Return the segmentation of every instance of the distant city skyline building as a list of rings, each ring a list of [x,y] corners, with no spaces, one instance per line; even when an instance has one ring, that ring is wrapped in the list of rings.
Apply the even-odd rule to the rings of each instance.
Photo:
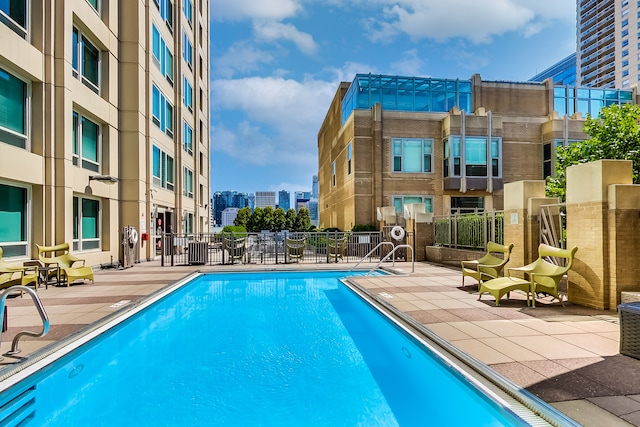
[[[311,194],[312,193],[308,192],[297,191],[296,193],[295,191],[295,212],[299,212],[300,208],[305,207],[307,207],[307,203],[311,198]]]
[[[317,199],[319,194],[319,192],[318,175],[313,175],[312,179],[311,196],[312,199]]]
[[[226,226],[233,226],[236,218],[238,214],[239,209],[234,207],[229,207],[231,208],[225,208],[222,212],[222,220],[221,224],[223,227]]]
[[[285,190],[282,190],[278,192],[278,207],[282,208],[285,212],[290,209],[291,203],[290,204],[291,195],[290,197],[290,192]]]
[[[266,208],[264,207],[270,206],[275,209],[276,203],[276,191],[255,191],[255,207]]]
[[[213,194],[212,201],[212,216],[214,223],[213,225],[222,225],[222,213],[227,208],[236,208],[251,207],[250,195],[246,193],[242,193],[234,191],[218,191]]]
[[[318,208],[318,199],[316,198],[311,198],[307,203],[307,207],[309,210],[311,223],[312,225],[317,227],[319,223]]]
[[[577,54],[574,52],[560,61],[541,72],[532,77],[527,81],[534,82],[542,82],[548,78],[552,78],[555,85],[564,85],[575,86],[577,73],[576,74]]]

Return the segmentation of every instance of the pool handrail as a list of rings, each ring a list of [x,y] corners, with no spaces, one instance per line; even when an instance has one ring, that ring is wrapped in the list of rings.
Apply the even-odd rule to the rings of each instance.
[[[12,343],[11,350],[3,354],[9,356],[21,353],[19,348],[18,350],[18,341],[23,336],[29,336],[38,338],[48,334],[50,323],[41,301],[34,290],[26,286],[19,285],[15,285],[6,289],[0,296],[0,345],[2,340],[2,331],[5,319],[4,316],[5,302],[7,297],[12,293],[16,291],[29,293],[43,322],[43,330],[39,333],[27,331],[21,331],[14,336]]]
[[[394,244],[392,242],[388,241],[383,241],[379,243],[370,251],[357,262],[349,271],[352,271],[360,265],[365,259],[373,254],[377,249],[386,244],[390,244],[393,248]],[[393,261],[395,267],[395,257],[394,255]]]
[[[385,261],[390,257],[388,256],[394,256],[396,250],[400,248],[408,248],[411,250],[412,266],[412,271],[410,272],[414,273],[415,271],[415,258],[413,255],[413,249],[411,245],[405,244],[401,244],[399,245],[395,245],[392,251],[387,254],[377,263],[375,267],[374,267],[365,274],[366,277],[368,275],[375,270]],[[395,265],[395,256],[394,258],[394,267]]]

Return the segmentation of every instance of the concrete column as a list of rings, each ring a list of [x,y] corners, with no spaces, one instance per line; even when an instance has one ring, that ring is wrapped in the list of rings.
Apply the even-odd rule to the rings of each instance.
[[[637,281],[637,276],[631,273],[637,263],[637,251],[632,250],[637,244],[631,242],[638,225],[637,213],[638,205],[633,199],[625,201],[625,196],[637,197],[638,193],[632,186],[632,162],[624,160],[601,160],[593,162],[572,166],[567,169],[566,201],[567,205],[567,247],[577,246],[578,250],[572,269],[569,273],[568,298],[574,303],[599,309],[615,309],[619,300],[619,288],[618,283],[629,282],[619,287],[624,289]]]
[[[542,200],[546,200],[544,196],[545,186],[544,181],[519,181],[511,183],[504,184],[504,210],[505,214],[504,231],[504,244],[515,243],[509,263],[510,266],[521,266],[529,263],[537,257],[537,249],[539,242],[537,212],[535,212],[536,217],[529,211],[530,207],[540,206]],[[538,201],[530,206],[529,202],[532,198]]]

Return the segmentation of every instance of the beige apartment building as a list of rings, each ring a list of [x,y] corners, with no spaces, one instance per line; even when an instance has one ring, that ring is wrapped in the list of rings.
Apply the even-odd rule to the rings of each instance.
[[[207,0],[11,0],[0,3],[0,182],[0,244],[6,260],[17,261],[37,257],[36,244],[50,245],[67,242],[92,266],[122,260],[123,227],[133,225],[140,237],[136,245],[142,260],[155,258],[157,251],[155,235],[163,231],[195,233],[208,230],[209,206],[209,5]]]
[[[541,180],[553,173],[555,147],[588,138],[582,131],[585,115],[597,116],[602,107],[615,103],[638,102],[633,90],[594,89],[553,85],[551,78],[542,83],[483,81],[477,73],[469,80],[358,74],[351,83],[341,82],[318,134],[319,170],[319,226],[349,230],[355,225],[378,224],[377,208],[394,206],[397,215],[402,215],[404,206],[411,203],[425,203],[427,211],[439,216],[454,212],[503,209],[503,184],[523,180]]]

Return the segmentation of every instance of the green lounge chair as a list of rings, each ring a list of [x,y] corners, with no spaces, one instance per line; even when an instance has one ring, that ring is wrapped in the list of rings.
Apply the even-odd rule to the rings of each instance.
[[[337,262],[337,258],[344,259],[344,255],[347,245],[349,236],[345,233],[342,237],[336,238],[327,238],[327,251],[329,260]]]
[[[464,287],[464,280],[466,276],[474,278],[479,284],[484,281],[496,278],[501,275],[504,267],[509,260],[514,244],[510,244],[507,246],[498,244],[494,242],[487,242],[487,253],[482,257],[476,260],[468,261],[462,261],[462,284]],[[501,253],[501,257],[495,256]]]
[[[542,243],[538,249],[539,258],[532,263],[522,267],[508,268],[508,276],[489,280],[481,283],[479,287],[479,301],[483,293],[489,293],[495,297],[497,307],[501,297],[510,292],[514,290],[521,290],[527,294],[527,304],[535,308],[535,295],[541,293],[551,295],[559,300],[564,307],[564,304],[558,293],[558,284],[571,267],[573,262],[574,256],[578,248],[566,249],[556,248]],[[563,266],[549,262],[546,258],[554,258],[559,261],[564,259]],[[512,276],[514,272],[524,273],[524,278]]]
[[[287,251],[287,255],[288,259],[293,260],[304,260],[304,253],[306,245],[306,238],[304,237],[300,239],[296,239],[287,237],[285,241]]]
[[[57,266],[60,271],[50,271],[50,275],[57,274],[58,282],[66,282],[68,287],[71,283],[77,280],[90,280],[93,284],[94,280],[94,274],[91,266],[85,266],[85,260],[71,255],[68,242],[53,246],[44,246],[36,245],[38,249],[39,259],[45,266]]]
[[[246,241],[246,237],[228,236],[230,237],[224,237],[224,246],[229,255],[229,259],[230,259],[232,263],[236,261],[242,261],[245,254]]]
[[[38,270],[37,266],[13,266],[8,264],[3,258],[3,250],[0,246],[0,290],[15,285],[20,285],[24,286],[33,283],[37,292],[38,282]]]

